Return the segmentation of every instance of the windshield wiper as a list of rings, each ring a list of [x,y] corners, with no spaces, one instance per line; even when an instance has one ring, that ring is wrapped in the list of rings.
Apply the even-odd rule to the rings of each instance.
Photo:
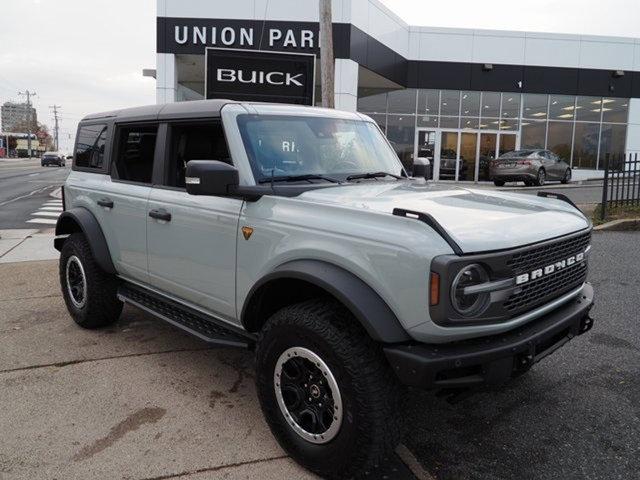
[[[277,176],[260,179],[258,183],[262,184],[266,183],[285,182],[304,181],[308,181],[312,184],[311,180],[324,180],[333,183],[342,183],[338,180],[324,175],[312,174],[306,174],[302,175]]]
[[[379,178],[383,177],[388,176],[398,179],[402,179],[405,177],[386,172],[381,171],[377,172],[371,172],[351,175],[346,178],[347,181],[358,179],[364,179]]]

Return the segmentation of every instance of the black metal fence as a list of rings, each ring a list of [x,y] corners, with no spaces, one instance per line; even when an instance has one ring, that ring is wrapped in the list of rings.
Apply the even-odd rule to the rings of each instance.
[[[637,152],[628,154],[612,155],[607,154],[605,157],[605,173],[603,186],[601,218],[605,219],[608,208],[629,205],[640,206],[640,156]]]

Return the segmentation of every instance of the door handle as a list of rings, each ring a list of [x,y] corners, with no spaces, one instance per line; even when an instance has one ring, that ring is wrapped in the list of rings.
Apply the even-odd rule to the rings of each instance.
[[[155,209],[150,211],[149,212],[149,216],[156,219],[166,221],[171,221],[172,216],[169,212],[164,209]]]
[[[99,200],[98,199],[97,204],[100,206],[108,208],[113,208],[114,204],[113,201],[107,198],[103,198]]]

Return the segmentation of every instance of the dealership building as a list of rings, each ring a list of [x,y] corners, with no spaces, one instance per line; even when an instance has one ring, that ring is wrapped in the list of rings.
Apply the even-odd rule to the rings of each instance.
[[[586,170],[583,175],[599,175],[612,155],[640,152],[640,40],[635,38],[410,26],[377,0],[334,0],[332,5],[335,66],[335,108],[363,112],[375,120],[387,136],[405,165],[410,166],[416,157],[428,157],[434,164],[434,178],[464,180],[488,180],[488,160],[508,151],[521,148],[550,149],[575,168]],[[236,0],[232,2],[212,2],[208,0],[157,0],[157,103],[208,98],[205,54],[207,47],[319,55],[318,2],[313,0]],[[317,61],[314,93],[312,102],[320,104],[320,73]],[[455,171],[438,168],[447,161],[456,165]]]

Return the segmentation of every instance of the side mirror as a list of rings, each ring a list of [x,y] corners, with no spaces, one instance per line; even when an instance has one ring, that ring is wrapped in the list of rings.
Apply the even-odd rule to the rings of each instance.
[[[414,160],[413,169],[412,173],[413,177],[423,177],[426,179],[431,179],[431,163],[429,159],[423,157],[419,157]]]
[[[71,160],[73,159],[73,156],[71,155],[69,155],[65,158]]]
[[[215,160],[192,160],[187,163],[185,178],[185,183],[187,192],[192,195],[226,196],[232,190],[237,188],[239,184],[239,176],[238,171],[234,166]]]

